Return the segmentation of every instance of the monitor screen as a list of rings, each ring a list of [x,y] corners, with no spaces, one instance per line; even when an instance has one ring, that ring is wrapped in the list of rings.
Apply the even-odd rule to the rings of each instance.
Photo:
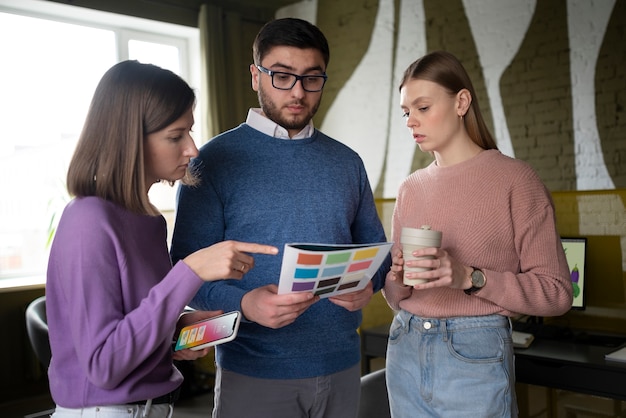
[[[585,290],[584,292],[586,277],[586,251],[587,239],[583,237],[562,237],[561,240],[568,263],[574,294],[572,309],[576,309],[580,310],[585,308]]]

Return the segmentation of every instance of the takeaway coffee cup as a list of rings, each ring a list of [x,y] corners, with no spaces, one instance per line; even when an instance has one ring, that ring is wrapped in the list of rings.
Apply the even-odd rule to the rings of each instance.
[[[429,268],[411,267],[406,267],[406,261],[413,260],[432,258],[432,256],[414,257],[411,252],[421,248],[436,247],[441,247],[442,232],[433,230],[428,225],[424,225],[419,228],[402,227],[400,241],[402,245],[403,255],[405,263],[404,269],[405,275],[409,272],[421,272],[429,270]],[[410,279],[403,277],[403,283],[410,286],[426,282],[426,280],[421,279]]]

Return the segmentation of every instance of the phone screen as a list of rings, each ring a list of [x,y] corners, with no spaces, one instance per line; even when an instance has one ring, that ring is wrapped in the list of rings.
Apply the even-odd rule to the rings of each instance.
[[[230,341],[235,338],[238,328],[240,320],[240,314],[237,310],[228,313],[192,324],[183,328],[176,343],[175,350],[179,350],[191,348],[197,350],[206,347]]]

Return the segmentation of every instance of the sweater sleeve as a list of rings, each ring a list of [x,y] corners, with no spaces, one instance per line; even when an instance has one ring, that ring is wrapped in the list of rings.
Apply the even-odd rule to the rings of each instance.
[[[78,354],[78,358],[91,382],[96,386],[106,389],[115,389],[130,375],[138,371],[141,364],[163,349],[165,343],[171,342],[175,326],[182,309],[200,284],[199,280],[184,263],[179,263],[159,284],[154,287],[138,307],[130,312],[124,312],[118,302],[120,296],[107,287],[103,287],[99,293],[98,309],[90,308],[81,309],[80,305],[72,309],[74,318],[71,338]],[[73,300],[79,299],[79,295],[75,294]],[[84,332],[88,328],[90,333]]]
[[[555,316],[563,314],[572,306],[572,290],[566,258],[556,226],[554,206],[550,194],[534,171],[528,168],[520,172],[510,192],[511,217],[515,244],[519,257],[519,272],[507,271],[501,272],[490,270],[484,271],[490,285],[485,287],[477,296],[488,300],[510,311],[524,314],[544,316]]]

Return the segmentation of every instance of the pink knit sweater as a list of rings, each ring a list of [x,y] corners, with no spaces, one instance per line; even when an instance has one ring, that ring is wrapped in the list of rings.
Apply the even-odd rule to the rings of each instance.
[[[487,278],[486,286],[479,292],[468,297],[462,290],[446,287],[423,290],[417,290],[388,281],[384,291],[388,303],[394,310],[400,308],[422,317],[439,318],[496,314],[511,316],[522,314],[545,316],[556,316],[565,313],[572,304],[572,290],[566,258],[556,229],[554,208],[551,196],[533,169],[525,162],[507,157],[496,150],[488,150],[467,161],[448,167],[439,167],[434,162],[424,169],[418,170],[405,179],[399,190],[393,217],[392,236],[395,252],[399,247],[399,237],[402,226],[420,227],[425,224],[443,232],[442,246],[451,256],[464,265],[480,268]]]

